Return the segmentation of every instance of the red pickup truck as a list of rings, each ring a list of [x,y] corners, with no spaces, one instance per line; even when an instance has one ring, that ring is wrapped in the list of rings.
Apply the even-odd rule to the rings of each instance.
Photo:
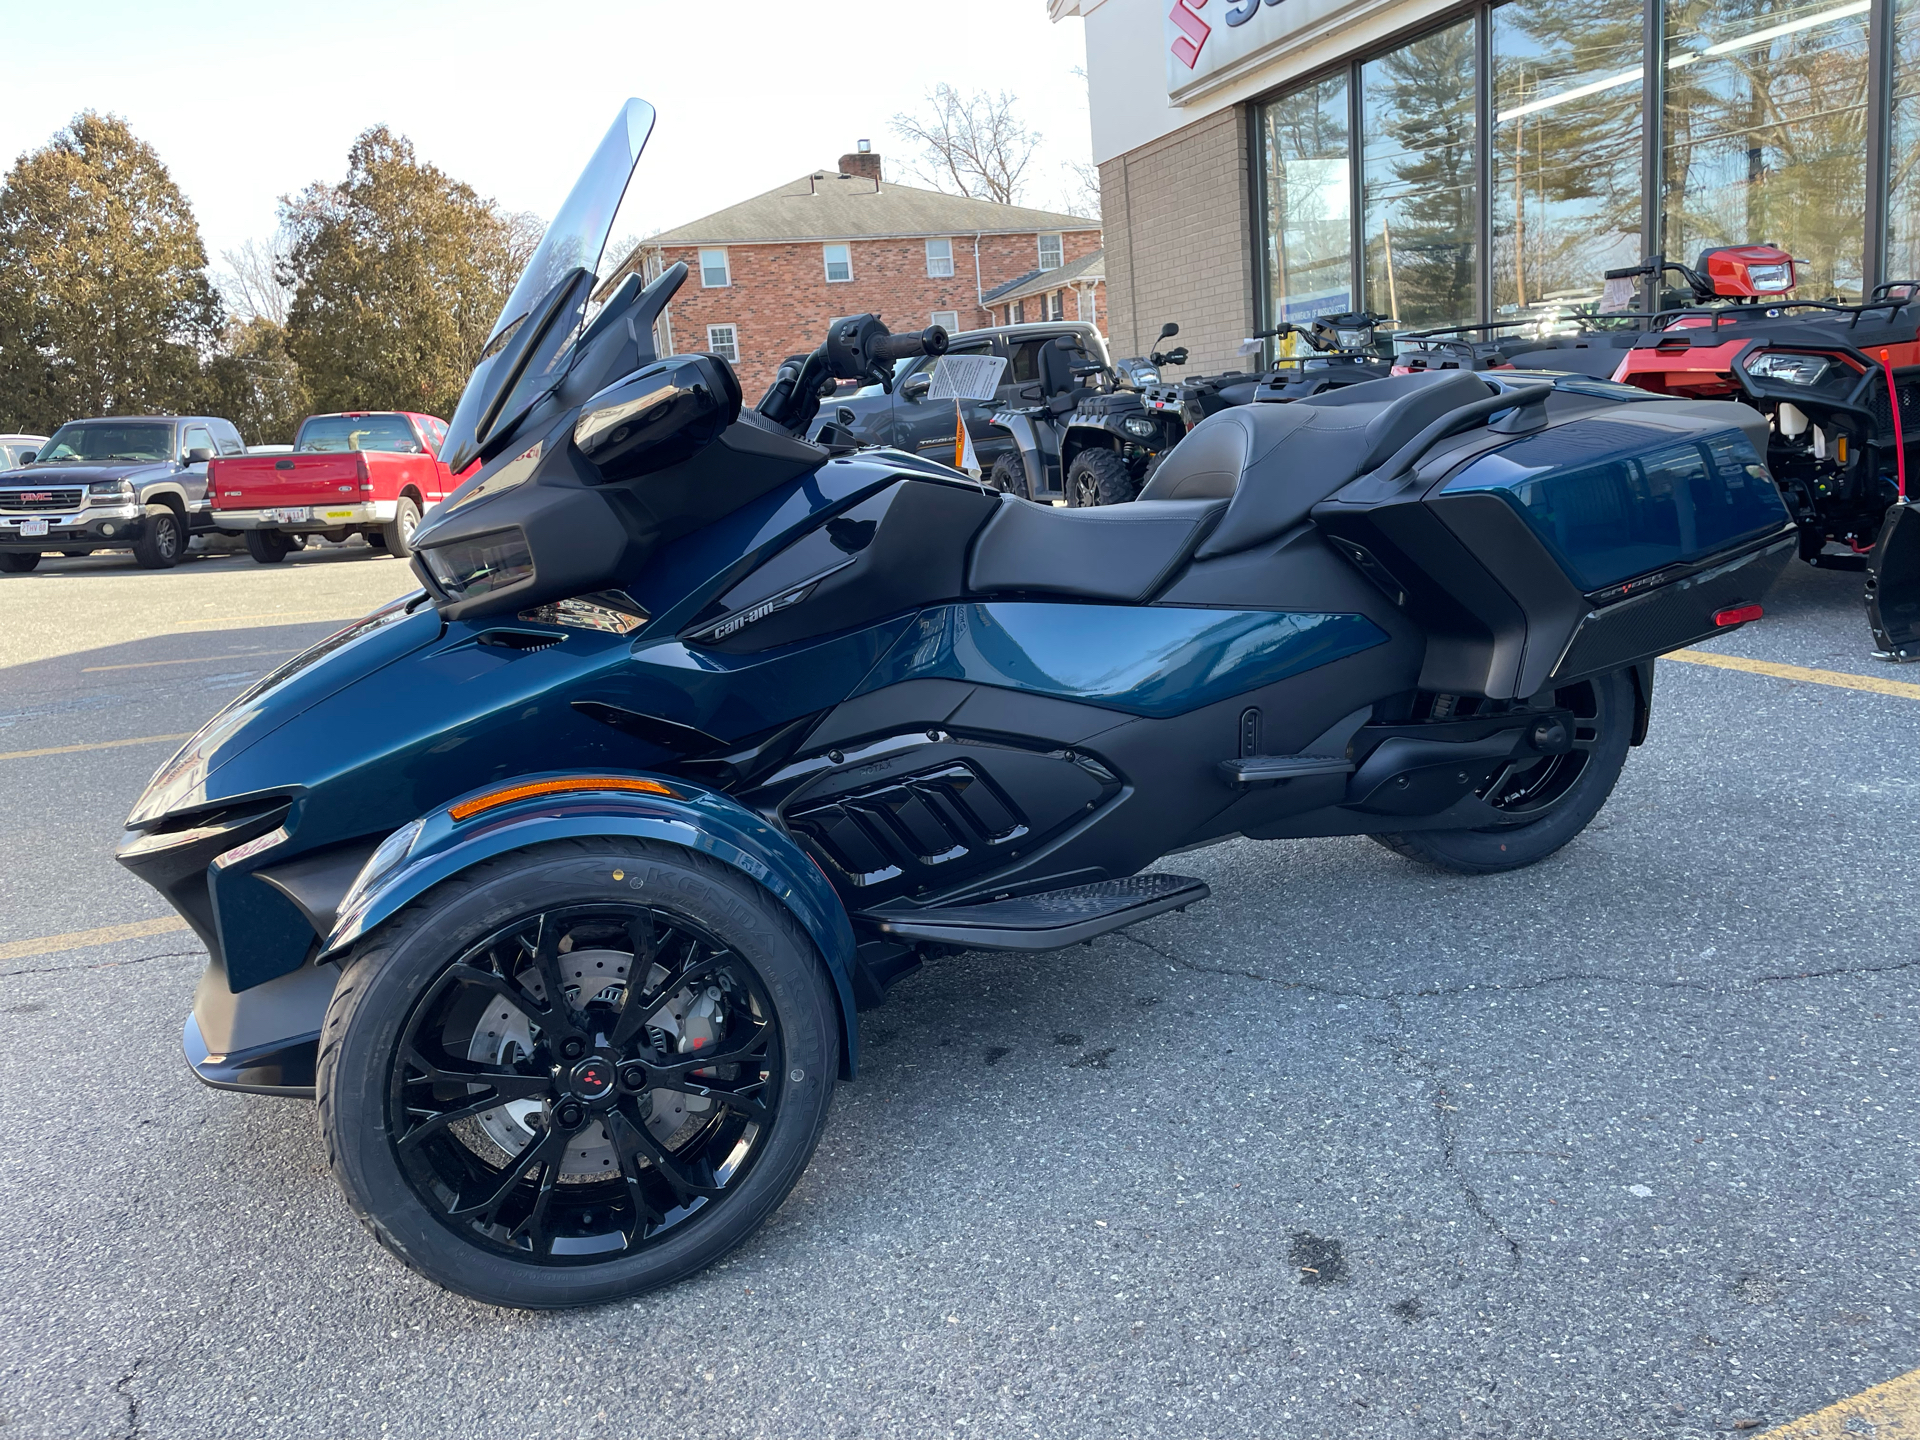
[[[410,540],[424,513],[459,484],[438,455],[447,431],[444,420],[408,412],[345,412],[308,417],[301,425],[291,454],[245,454],[209,461],[208,482],[214,524],[222,531],[242,533],[250,555],[260,563],[277,563],[315,534],[335,541],[364,533],[370,546],[403,559],[411,553]]]

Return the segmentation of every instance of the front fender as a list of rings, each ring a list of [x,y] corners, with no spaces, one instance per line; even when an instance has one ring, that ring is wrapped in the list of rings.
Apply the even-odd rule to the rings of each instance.
[[[554,840],[616,836],[648,839],[709,855],[752,878],[784,905],[804,929],[824,959],[838,999],[843,1035],[843,1078],[852,1078],[857,1062],[856,1008],[852,985],[856,942],[844,908],[819,867],[782,831],[723,794],[677,778],[660,780],[669,794],[641,794],[586,789],[504,804],[462,824],[451,816],[462,801],[501,788],[496,784],[457,798],[395,834],[368,863],[346,898],[336,924],[321,945],[321,960],[334,957],[432,887],[494,856]],[[563,771],[515,777],[514,786],[580,778]],[[410,845],[399,842],[417,827]]]

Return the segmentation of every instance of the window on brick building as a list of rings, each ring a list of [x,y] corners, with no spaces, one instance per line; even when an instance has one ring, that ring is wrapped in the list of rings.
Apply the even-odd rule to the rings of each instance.
[[[934,278],[947,278],[955,275],[951,239],[928,239],[925,243],[927,276]]]
[[[709,352],[720,356],[730,363],[737,364],[739,360],[736,325],[708,325],[707,330],[707,348]]]
[[[1048,318],[1052,321],[1062,321],[1065,317],[1064,299],[1065,291],[1055,291],[1049,298],[1049,309]]]
[[[850,247],[846,244],[827,244],[822,247],[825,272],[825,277],[828,282],[846,282],[852,279],[850,259]]]
[[[1038,238],[1038,266],[1043,271],[1061,268],[1064,263],[1063,256],[1063,237],[1059,234],[1040,234]]]
[[[931,312],[930,323],[952,332],[959,330],[959,316],[957,311],[949,310]]]
[[[702,249],[699,253],[701,280],[703,288],[718,288],[730,286],[731,282],[728,253],[725,248],[717,249]]]
[[[1024,300],[1011,302],[1008,308],[1009,324],[1025,323],[1026,317]]]

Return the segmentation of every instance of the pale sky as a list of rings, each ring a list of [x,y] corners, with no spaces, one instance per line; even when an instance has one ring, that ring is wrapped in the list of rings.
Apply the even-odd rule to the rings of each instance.
[[[216,270],[221,252],[274,231],[277,196],[344,175],[346,150],[362,128],[382,122],[412,138],[420,156],[508,207],[550,217],[624,98],[640,96],[660,113],[615,235],[657,230],[698,217],[834,161],[864,136],[889,161],[906,153],[888,125],[894,113],[917,109],[934,84],[1013,92],[1025,122],[1045,137],[1025,198],[1028,204],[1061,207],[1071,190],[1064,162],[1089,156],[1082,21],[1048,22],[1045,0],[582,0],[569,4],[509,4],[494,0],[338,0],[323,6],[213,0],[74,0],[58,5],[9,0],[1,7],[11,60],[0,106],[0,164],[44,143],[82,109],[117,112],[156,149],[193,205]]]

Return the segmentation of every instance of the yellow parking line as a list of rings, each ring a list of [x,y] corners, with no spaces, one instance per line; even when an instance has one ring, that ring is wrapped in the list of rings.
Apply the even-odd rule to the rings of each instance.
[[[1920,1370],[1914,1370],[1800,1419],[1766,1431],[1764,1435],[1782,1440],[1851,1440],[1862,1433],[1878,1440],[1916,1440],[1920,1435]]]
[[[188,928],[186,922],[176,915],[151,920],[9,942],[0,943],[0,961],[8,961],[184,930]]]
[[[190,737],[188,733],[140,737],[88,744],[51,747],[10,752],[0,752],[0,761],[30,758],[62,754],[79,753],[115,748],[183,740]]]
[[[258,658],[296,653],[292,651],[262,651],[258,652],[242,652],[233,654],[127,663],[83,668],[81,673],[97,673],[187,663],[203,663],[240,658]]]
[[[1662,658],[1763,675],[1776,678],[1912,699],[1920,699],[1920,684],[1883,679],[1878,677],[1795,666],[1695,650],[1679,650]]]

